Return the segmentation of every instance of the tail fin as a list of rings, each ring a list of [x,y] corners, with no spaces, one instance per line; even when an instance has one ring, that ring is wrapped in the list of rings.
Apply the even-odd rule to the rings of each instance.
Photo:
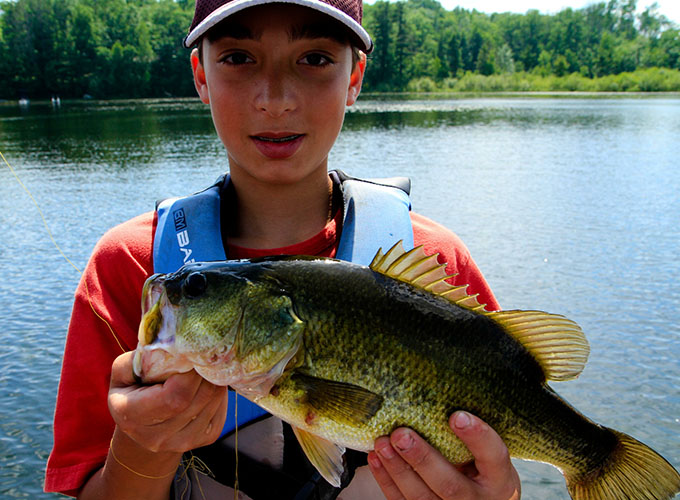
[[[598,470],[588,475],[581,477],[567,477],[567,487],[571,496],[575,500],[671,500],[680,490],[680,474],[660,455],[644,444],[625,434],[612,430],[619,442],[606,463]]]

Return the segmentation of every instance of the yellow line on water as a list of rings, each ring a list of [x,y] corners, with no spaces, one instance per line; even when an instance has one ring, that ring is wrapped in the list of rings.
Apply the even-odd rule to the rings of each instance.
[[[58,244],[51,231],[41,208],[29,189],[23,183],[16,172],[0,150],[0,157],[13,175],[19,184],[29,196],[38,211],[48,235],[55,247],[65,260],[82,276],[83,272],[69,259]],[[103,321],[107,326],[121,350],[122,352],[126,351],[114,331],[109,322],[99,314],[93,306],[86,278],[82,280],[85,287],[86,294],[89,305],[96,317]]]
[[[19,184],[29,196],[39,213],[49,237],[56,248],[64,258],[78,273],[82,275],[82,271],[66,256],[56,241],[49,227],[45,217],[38,203],[28,188],[23,183],[15,171],[6,159],[0,150],[0,156],[11,172]]]

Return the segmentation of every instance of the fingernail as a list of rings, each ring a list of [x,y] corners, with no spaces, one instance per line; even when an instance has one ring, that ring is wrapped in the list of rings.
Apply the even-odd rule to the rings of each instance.
[[[389,460],[393,459],[395,457],[395,453],[391,445],[388,444],[376,450],[381,456]]]
[[[454,420],[454,426],[459,429],[465,429],[471,425],[471,419],[469,414],[465,412],[461,411],[455,415]]]
[[[414,442],[413,438],[409,432],[404,432],[398,435],[397,435],[395,439],[393,444],[402,452],[407,451],[413,446]]]
[[[382,467],[382,464],[380,460],[375,453],[369,453],[367,459],[372,468],[377,469]]]

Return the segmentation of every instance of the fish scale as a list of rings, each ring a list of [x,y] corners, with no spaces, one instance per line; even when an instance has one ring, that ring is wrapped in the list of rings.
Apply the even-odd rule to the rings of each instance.
[[[346,447],[369,452],[377,438],[403,426],[411,427],[454,463],[465,463],[473,457],[448,427],[448,418],[456,410],[466,410],[482,418],[504,439],[511,456],[550,463],[563,471],[571,497],[578,500],[669,499],[680,490],[680,475],[663,457],[633,438],[590,421],[555,393],[546,382],[577,378],[587,360],[589,347],[579,326],[562,316],[535,311],[488,312],[462,287],[450,286],[442,264],[419,248],[406,252],[397,245],[384,254],[380,250],[369,268],[326,258],[292,256],[186,266],[176,273],[150,279],[144,291],[161,296],[155,304],[146,303],[134,369],[143,380],[154,380],[185,369],[188,357],[197,371],[213,383],[229,385],[266,410],[290,423],[308,458],[331,484],[338,486],[343,469],[342,455]],[[183,285],[199,282],[208,284],[201,296],[182,296]],[[174,324],[172,333],[163,329]]]

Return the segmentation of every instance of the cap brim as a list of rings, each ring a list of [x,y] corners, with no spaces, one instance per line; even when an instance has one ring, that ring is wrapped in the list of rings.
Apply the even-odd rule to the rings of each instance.
[[[345,26],[356,36],[357,40],[360,44],[358,48],[367,53],[371,52],[373,48],[373,43],[370,36],[364,28],[350,16],[332,6],[318,0],[234,0],[225,4],[214,11],[209,15],[190,32],[184,40],[184,46],[188,48],[192,47],[206,32],[228,17],[238,12],[252,7],[275,3],[292,4],[307,7],[323,13],[333,18],[341,23]]]

